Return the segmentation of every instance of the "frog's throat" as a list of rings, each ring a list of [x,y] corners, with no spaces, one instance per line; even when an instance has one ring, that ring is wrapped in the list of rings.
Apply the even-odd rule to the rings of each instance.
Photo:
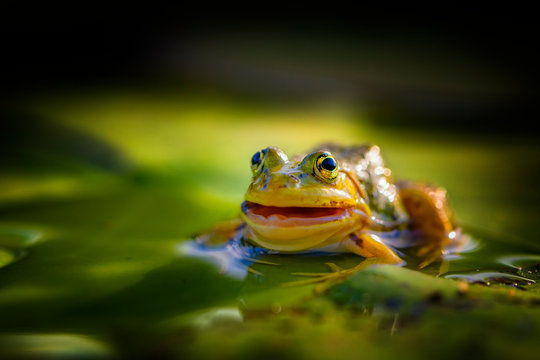
[[[324,246],[341,241],[349,234],[365,227],[369,220],[369,216],[358,207],[338,208],[317,208],[273,207],[247,202],[243,202],[242,207],[242,215],[247,225],[245,233],[246,237],[258,245],[269,249],[281,251],[301,251]]]

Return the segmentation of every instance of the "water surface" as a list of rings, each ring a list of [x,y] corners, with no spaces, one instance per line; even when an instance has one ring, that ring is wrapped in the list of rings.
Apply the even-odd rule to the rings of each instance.
[[[0,354],[23,357],[199,357],[248,358],[256,355],[305,358],[346,358],[354,354],[409,358],[458,356],[473,350],[484,355],[511,354],[529,359],[540,331],[539,244],[537,240],[538,196],[534,174],[539,172],[538,145],[526,138],[503,141],[453,133],[394,131],[370,125],[346,107],[316,104],[310,107],[258,106],[178,94],[111,93],[106,95],[63,96],[29,100],[30,115],[15,130],[29,135],[41,130],[23,143],[10,143],[10,161],[2,161],[0,191]],[[358,255],[283,255],[251,253],[254,257],[280,266],[239,261],[231,248],[203,249],[192,247],[187,255],[185,244],[217,222],[235,217],[250,179],[249,159],[254,151],[273,144],[293,155],[327,139],[349,144],[367,142],[379,144],[395,179],[429,180],[447,188],[458,220],[470,242],[469,249],[418,271],[415,257],[405,250],[406,268],[368,272],[323,295],[316,295],[313,286],[283,287],[283,283],[300,279],[293,272],[328,272],[327,261],[345,268],[358,264]]]

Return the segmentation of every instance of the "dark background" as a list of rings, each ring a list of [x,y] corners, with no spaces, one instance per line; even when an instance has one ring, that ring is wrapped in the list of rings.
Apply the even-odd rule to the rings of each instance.
[[[374,121],[384,125],[442,129],[466,132],[529,135],[533,133],[536,114],[537,36],[532,12],[525,9],[473,9],[466,7],[459,9],[392,8],[378,9],[363,7],[359,10],[343,10],[332,16],[332,8],[324,15],[285,8],[255,11],[251,14],[216,9],[213,13],[170,4],[151,7],[126,7],[91,4],[75,7],[9,3],[2,5],[2,80],[4,108],[8,108],[14,100],[60,89],[78,89],[104,86],[171,87],[201,91],[216,91],[222,94],[267,101],[303,101],[338,97],[365,107]],[[365,44],[372,50],[382,48],[381,54],[371,54],[366,66]],[[261,55],[267,41],[276,49]],[[405,80],[390,81],[406,74]],[[481,76],[474,78],[484,69],[490,70]]]

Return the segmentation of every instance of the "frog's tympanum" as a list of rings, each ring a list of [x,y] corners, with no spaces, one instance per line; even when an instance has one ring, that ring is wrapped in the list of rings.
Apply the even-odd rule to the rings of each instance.
[[[417,246],[421,267],[439,259],[445,247],[456,240],[455,226],[447,203],[445,190],[428,184],[404,182],[394,184],[391,179],[391,171],[384,166],[379,147],[370,145],[354,146],[341,146],[333,144],[323,144],[305,155],[300,155],[289,158],[280,148],[268,147],[255,153],[251,160],[252,180],[247,190],[242,207],[242,219],[238,224],[243,239],[254,245],[267,249],[287,253],[301,253],[313,250],[354,253],[368,259],[356,267],[355,271],[370,263],[401,264],[402,260],[389,245],[385,244],[383,234],[402,233]]]

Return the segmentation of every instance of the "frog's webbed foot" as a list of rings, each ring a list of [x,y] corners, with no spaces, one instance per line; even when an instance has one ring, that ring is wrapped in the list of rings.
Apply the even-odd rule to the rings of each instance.
[[[243,260],[250,262],[253,264],[258,264],[276,266],[280,266],[280,264],[278,263],[262,260],[252,258],[243,256],[242,259]],[[263,276],[264,274],[261,272],[253,268],[251,264],[247,267],[247,271],[255,275]]]
[[[253,263],[259,264],[276,266],[280,266],[280,264],[278,263],[268,261],[257,259],[252,258],[243,256],[242,259]]]
[[[304,276],[311,277],[318,277],[327,275],[330,273],[318,273],[294,272],[296,273],[292,273],[292,275]],[[343,271],[344,269],[333,263],[324,263],[328,266],[329,266],[332,273]]]
[[[317,273],[313,272],[314,273],[308,272],[297,272],[291,273],[291,275],[308,277],[312,277],[313,279],[304,280],[298,281],[294,281],[286,284],[292,285],[292,286],[296,285],[300,285],[304,283],[307,284],[321,282],[334,277],[344,271],[344,269],[333,263],[324,263],[330,268],[330,272]]]
[[[366,258],[366,259],[354,267],[349,269],[344,269],[333,263],[326,263],[331,269],[331,273],[293,273],[295,275],[311,277],[311,279],[289,282],[284,284],[284,286],[297,286],[321,283],[314,291],[321,292],[334,285],[343,281],[353,274],[372,265],[379,264],[398,264],[404,262],[375,235],[360,232],[351,236],[341,244],[351,252],[355,253]]]
[[[346,270],[342,270],[338,271],[332,271],[328,273],[292,273],[292,275],[296,275],[301,276],[310,277],[310,279],[300,280],[287,282],[282,284],[283,287],[292,287],[310,285],[317,284],[314,289],[314,293],[322,293],[332,286],[343,281],[350,275],[344,271]],[[335,264],[327,263],[331,269],[334,268]]]
[[[325,291],[329,288],[346,280],[351,275],[374,264],[381,264],[386,263],[383,259],[377,258],[368,258],[350,269],[344,269],[333,263],[325,263],[332,270],[329,272],[321,273],[297,272],[291,274],[299,276],[310,277],[309,279],[287,282],[281,286],[289,287],[317,284],[320,284],[314,288],[316,293],[321,293]]]
[[[419,248],[417,252],[417,256],[423,260],[418,264],[418,269],[422,269],[431,264],[442,259],[443,257],[443,248],[439,244],[431,244],[427,244]]]
[[[428,241],[419,247],[416,253],[418,258],[422,259],[418,266],[419,270],[437,261],[444,261],[445,255],[459,253],[462,249],[466,242],[466,237],[461,236],[461,229],[458,228],[433,241]]]

